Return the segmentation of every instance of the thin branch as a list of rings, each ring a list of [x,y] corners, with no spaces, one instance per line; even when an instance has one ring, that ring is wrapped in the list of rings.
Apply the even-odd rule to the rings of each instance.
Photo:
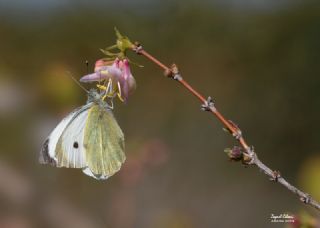
[[[183,86],[191,93],[200,100],[202,104],[201,109],[209,112],[216,116],[218,119],[236,140],[237,140],[244,150],[243,155],[243,163],[247,165],[255,165],[269,177],[269,179],[279,183],[285,187],[290,191],[298,196],[303,203],[308,204],[320,211],[320,203],[316,201],[308,194],[300,190],[294,186],[289,183],[281,176],[279,171],[274,171],[272,170],[259,160],[252,146],[250,147],[246,142],[239,127],[231,121],[226,119],[217,109],[214,104],[211,97],[206,98],[198,92],[188,83],[183,79],[176,65],[174,64],[170,67],[168,67],[162,63],[157,59],[143,49],[139,43],[135,43],[132,47],[132,50],[138,54],[143,56],[150,60],[164,70],[166,76],[175,80],[179,82]]]

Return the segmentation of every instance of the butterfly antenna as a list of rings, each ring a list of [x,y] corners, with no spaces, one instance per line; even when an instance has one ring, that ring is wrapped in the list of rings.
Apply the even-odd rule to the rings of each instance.
[[[80,82],[78,82],[78,80],[73,77],[71,73],[72,72],[67,71],[68,74],[75,83],[82,89],[87,93],[89,93],[89,92],[86,88],[82,86]]]
[[[100,70],[99,72],[99,86],[100,86],[102,85],[101,74]],[[100,94],[102,92],[100,88],[101,87],[99,87]]]
[[[89,61],[87,59],[85,62],[87,70],[87,74],[89,74]]]

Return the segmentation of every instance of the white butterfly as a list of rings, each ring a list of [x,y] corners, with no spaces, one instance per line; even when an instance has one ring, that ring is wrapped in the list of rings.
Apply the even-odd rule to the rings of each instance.
[[[56,167],[81,168],[85,174],[99,180],[104,180],[116,173],[121,167],[125,160],[124,147],[124,136],[112,113],[110,105],[102,99],[104,93],[99,93],[95,90],[88,91],[88,99],[87,104],[75,110],[62,120],[52,132],[44,143],[40,153],[39,162],[45,164],[50,164]]]

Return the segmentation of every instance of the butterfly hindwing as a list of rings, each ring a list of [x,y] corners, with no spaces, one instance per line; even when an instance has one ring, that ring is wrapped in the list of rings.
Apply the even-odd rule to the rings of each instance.
[[[87,165],[90,170],[95,177],[102,177],[106,178],[114,174],[120,169],[122,164],[125,160],[124,147],[124,136],[121,129],[115,119],[111,111],[107,109],[102,108],[98,105],[94,105],[90,108],[88,116],[84,133],[84,146],[86,149],[86,157]]]

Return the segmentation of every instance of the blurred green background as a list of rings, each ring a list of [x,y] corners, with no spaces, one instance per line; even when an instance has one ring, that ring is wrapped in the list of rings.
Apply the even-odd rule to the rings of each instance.
[[[170,228],[199,227],[284,227],[285,224],[270,224],[270,215],[284,213],[297,214],[303,211],[319,218],[315,210],[304,205],[283,187],[270,181],[254,167],[244,168],[241,164],[229,162],[223,150],[236,144],[232,138],[221,130],[222,126],[213,116],[200,111],[200,104],[195,98],[175,82],[165,78],[159,68],[143,58],[130,53],[129,57],[134,61],[143,64],[145,68],[131,67],[139,87],[127,105],[116,102],[115,115],[126,136],[126,150],[127,160],[120,172],[105,182],[99,182],[86,176],[76,169],[60,169],[39,165],[37,156],[43,141],[60,120],[69,112],[86,102],[85,93],[65,74],[69,70],[77,79],[88,72],[84,61],[89,60],[89,70],[92,71],[95,60],[104,56],[99,50],[115,43],[113,26],[117,26],[122,33],[142,43],[145,49],[167,64],[176,63],[180,68],[183,77],[206,96],[212,96],[221,112],[240,126],[248,142],[254,146],[261,160],[274,169],[278,170],[291,182],[320,200],[320,89],[320,1],[253,1],[245,0],[211,1],[77,1],[48,0],[16,1],[0,0],[0,227],[166,227]]]

